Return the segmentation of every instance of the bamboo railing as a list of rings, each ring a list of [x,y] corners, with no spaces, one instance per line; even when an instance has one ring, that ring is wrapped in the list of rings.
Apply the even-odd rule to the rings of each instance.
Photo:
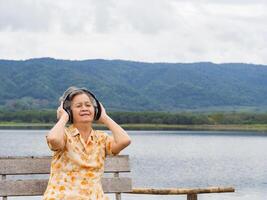
[[[140,194],[159,195],[187,195],[187,200],[197,200],[197,196],[198,194],[209,193],[220,193],[231,192],[235,192],[235,189],[232,187],[209,187],[207,188],[133,188],[131,192],[127,192],[127,193],[136,194]]]

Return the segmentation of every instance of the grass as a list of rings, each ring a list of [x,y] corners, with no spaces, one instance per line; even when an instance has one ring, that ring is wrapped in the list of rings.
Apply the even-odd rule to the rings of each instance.
[[[49,129],[55,124],[49,123],[29,123],[13,122],[0,122],[0,129]]]
[[[267,124],[254,124],[252,125],[248,124],[244,124],[224,125],[182,125],[176,124],[178,125],[158,124],[123,124],[122,127],[129,130],[204,130],[223,131],[252,131],[267,132]]]
[[[252,131],[267,132],[267,124],[238,124],[224,125],[220,124],[216,125],[183,125],[177,124],[173,125],[163,124],[121,124],[122,127],[126,130],[201,130],[222,131]],[[54,124],[52,123],[28,123],[6,122],[0,122],[0,129],[48,129],[52,128]],[[105,125],[96,124],[93,126],[97,129],[106,129]]]

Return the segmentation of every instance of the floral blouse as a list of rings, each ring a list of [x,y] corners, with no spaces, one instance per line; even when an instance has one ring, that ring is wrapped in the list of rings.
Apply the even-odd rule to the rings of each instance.
[[[65,129],[65,138],[66,144],[63,150],[54,151],[51,146],[47,141],[49,147],[54,153],[52,158],[50,174],[48,185],[43,197],[43,200],[108,200],[108,198],[103,192],[101,180],[104,170],[104,162],[106,155],[113,155],[111,148],[111,144],[113,140],[113,137],[102,131],[97,130],[93,130],[88,138],[87,142],[85,142],[79,133],[78,129],[72,125]]]

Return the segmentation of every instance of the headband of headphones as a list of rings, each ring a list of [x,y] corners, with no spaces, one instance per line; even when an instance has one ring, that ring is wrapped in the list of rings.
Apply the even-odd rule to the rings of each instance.
[[[63,98],[63,109],[68,113],[69,117],[69,122],[72,123],[73,123],[73,117],[71,109],[71,98],[70,100],[71,95],[76,93],[78,92],[82,92],[87,94],[92,97],[93,101],[92,103],[94,107],[95,112],[94,115],[94,119],[95,121],[100,119],[101,113],[101,108],[100,103],[94,94],[85,88],[75,88],[72,90],[68,91],[68,90],[64,93]]]

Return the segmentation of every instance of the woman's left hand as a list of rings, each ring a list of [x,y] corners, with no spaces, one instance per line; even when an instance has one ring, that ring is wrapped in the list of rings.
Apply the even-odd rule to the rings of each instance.
[[[103,107],[102,103],[100,103],[101,109],[101,114],[99,120],[97,120],[97,123],[105,124],[107,120],[109,117],[106,112],[104,106]]]
[[[125,130],[108,116],[102,104],[100,103],[101,108],[102,110],[101,115],[98,121],[96,122],[104,124],[112,132],[111,147],[111,152],[115,155],[119,154],[120,151],[126,147],[131,143],[131,140],[129,136]]]

